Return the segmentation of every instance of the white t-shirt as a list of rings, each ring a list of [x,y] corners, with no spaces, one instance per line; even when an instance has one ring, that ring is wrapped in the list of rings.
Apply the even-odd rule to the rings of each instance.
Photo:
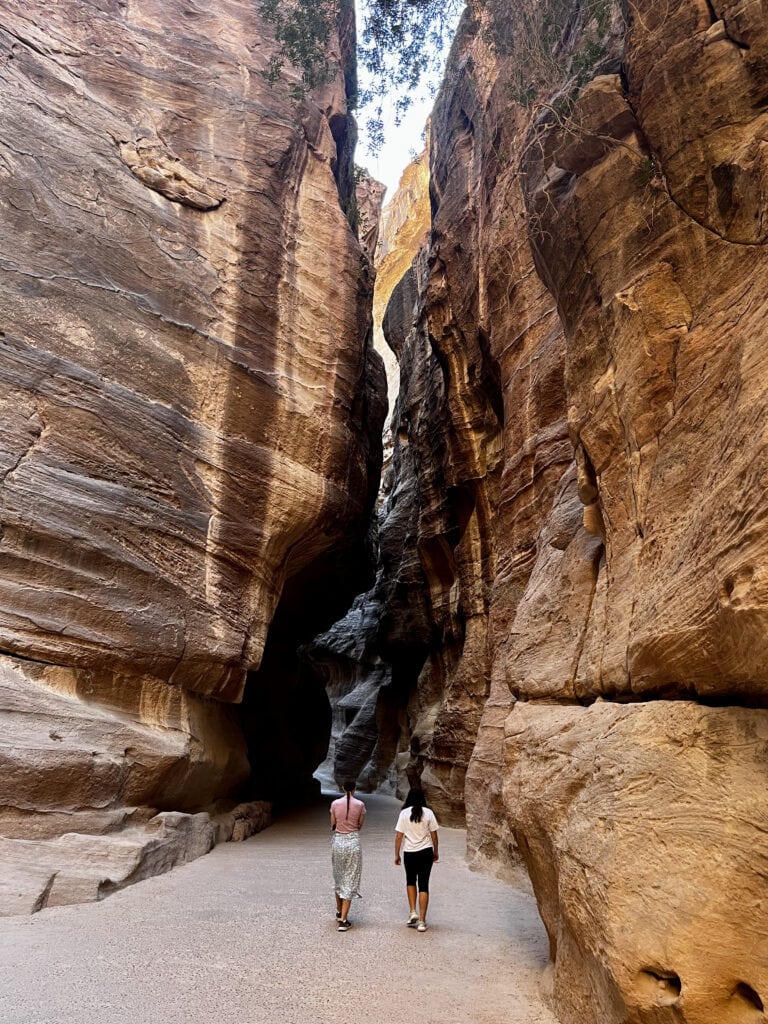
[[[423,807],[421,821],[415,822],[410,819],[412,808],[409,807],[401,810],[396,827],[396,831],[403,833],[404,837],[401,848],[403,852],[413,852],[432,847],[433,843],[430,833],[438,830],[438,822],[433,812],[427,807]]]

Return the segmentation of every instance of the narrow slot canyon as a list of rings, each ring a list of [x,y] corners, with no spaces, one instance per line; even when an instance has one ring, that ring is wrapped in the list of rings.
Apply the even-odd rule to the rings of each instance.
[[[473,0],[463,8],[421,151],[407,166],[393,195],[355,162],[358,39],[353,2],[333,3],[326,80],[307,91],[295,66],[269,79],[281,51],[274,27],[251,1],[9,2],[0,16],[2,256],[0,356],[0,952],[9,973],[41,969],[33,935],[50,951],[84,927],[83,964],[96,955],[95,937],[151,924],[153,898],[165,916],[158,947],[181,941],[188,906],[196,959],[214,964],[234,992],[220,1019],[338,1021],[315,995],[337,968],[325,949],[326,796],[351,778],[372,812],[365,856],[371,895],[350,938],[371,961],[371,1000],[355,1019],[381,1021],[399,983],[416,1000],[423,971],[433,1021],[496,1024],[758,1024],[768,997],[768,789],[768,526],[762,498],[768,476],[768,368],[761,370],[768,310],[768,20],[758,2]],[[437,894],[433,955],[399,937],[390,822],[411,785],[423,788],[453,854]],[[26,1009],[19,983],[0,993],[11,1024],[61,1024],[72,1019],[75,985]],[[267,941],[279,929],[313,995],[286,996],[291,980]],[[216,957],[211,933],[237,929],[237,898],[249,904],[231,961]],[[191,954],[174,951],[167,976],[191,988]],[[162,991],[165,967],[152,973],[153,1000]],[[220,982],[200,1002],[215,1014]],[[85,1022],[102,1020],[91,992]],[[123,999],[128,967],[108,998]],[[248,949],[262,965],[248,975]]]

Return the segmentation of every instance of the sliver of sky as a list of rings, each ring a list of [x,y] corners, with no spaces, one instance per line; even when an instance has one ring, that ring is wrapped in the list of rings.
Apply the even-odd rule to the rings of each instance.
[[[384,105],[384,127],[385,141],[378,154],[374,156],[367,143],[365,128],[365,108],[359,112],[360,134],[356,152],[356,162],[367,169],[374,177],[386,186],[385,203],[391,199],[398,185],[401,174],[413,157],[421,152],[424,146],[424,135],[426,123],[434,104],[435,96],[430,94],[426,83],[414,96],[411,106],[401,118],[401,123],[397,126],[393,102]],[[362,23],[361,1],[356,0],[358,28]],[[365,86],[365,69],[358,67],[361,85]],[[443,56],[443,66],[450,47],[446,46]]]

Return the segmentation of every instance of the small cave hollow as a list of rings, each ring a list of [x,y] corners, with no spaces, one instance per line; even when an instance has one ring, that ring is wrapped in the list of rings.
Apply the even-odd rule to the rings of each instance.
[[[764,1004],[759,994],[752,986],[745,982],[740,981],[736,986],[733,992],[733,998],[744,1003],[758,1011],[764,1014]]]
[[[682,981],[678,974],[670,970],[654,966],[645,968],[639,972],[638,987],[642,998],[655,1005],[662,1006],[668,1006],[677,1002],[682,993]]]

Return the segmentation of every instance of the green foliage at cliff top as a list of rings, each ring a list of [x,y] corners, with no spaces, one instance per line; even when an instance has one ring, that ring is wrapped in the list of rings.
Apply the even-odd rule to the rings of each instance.
[[[368,118],[368,129],[374,143],[382,138],[382,106],[385,98],[393,98],[398,116],[407,109],[413,93],[439,71],[444,48],[465,0],[359,0],[358,57],[364,84],[352,104],[372,110]],[[281,75],[286,61],[295,67],[301,75],[301,85],[292,88],[297,98],[329,80],[331,73],[327,53],[338,8],[338,0],[258,0],[259,13],[272,27],[281,46],[281,53],[272,59],[266,73],[268,80],[276,81]]]

